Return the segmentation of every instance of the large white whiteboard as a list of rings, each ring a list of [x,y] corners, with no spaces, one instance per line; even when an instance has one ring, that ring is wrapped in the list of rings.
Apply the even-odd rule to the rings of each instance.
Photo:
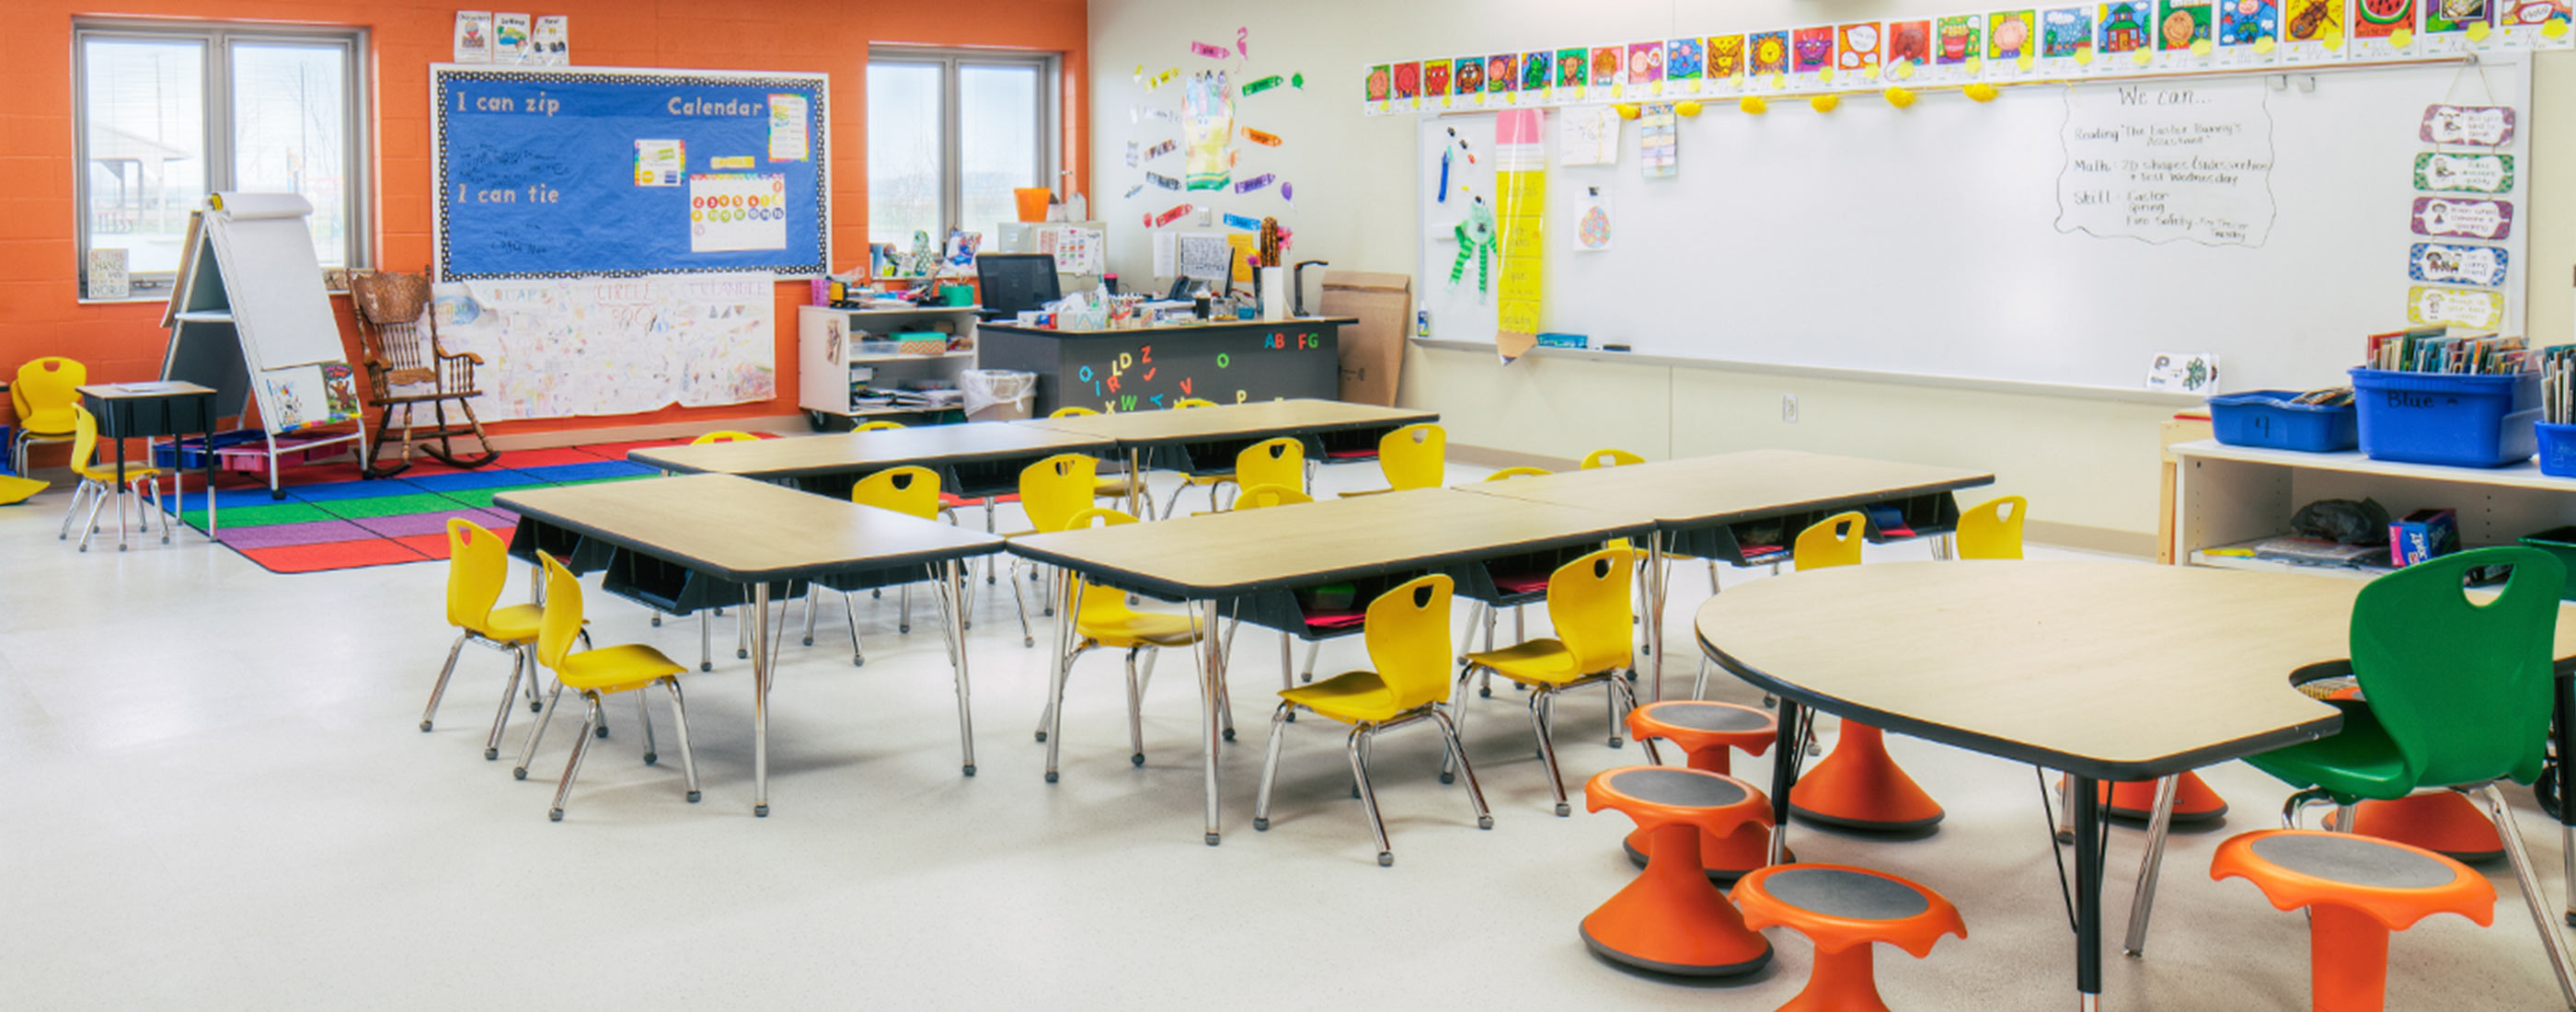
[[[1545,327],[1648,354],[1962,378],[2137,389],[2156,352],[2217,352],[2225,389],[2331,386],[2358,360],[2364,334],[2405,326],[2410,226],[2418,126],[2429,103],[2510,105],[2523,113],[2510,153],[2528,179],[2529,75],[2527,63],[2489,62],[2202,79],[2194,87],[2264,88],[2276,155],[2270,181],[2278,212],[2260,248],[2100,237],[2057,230],[2068,94],[2058,86],[2010,87],[1989,104],[1941,91],[1899,111],[1870,93],[1850,95],[1828,116],[1781,98],[1766,116],[1748,116],[1722,101],[1680,122],[1678,177],[1643,179],[1636,122],[1625,123],[1617,165],[1549,167]],[[1492,112],[1423,118],[1416,163],[1421,234],[1418,297],[1437,339],[1491,341],[1492,297],[1476,292],[1474,265],[1452,286],[1453,228],[1473,194],[1491,195]],[[1575,252],[1572,239],[1581,202],[1592,187],[1610,199],[1617,228],[1609,251]],[[2517,181],[2515,230],[2503,245],[2512,262],[2504,332],[2521,333],[2528,183]],[[1479,156],[1452,158],[1449,202],[1437,201],[1441,152],[1454,128]],[[1561,110],[1548,111],[1551,148]]]

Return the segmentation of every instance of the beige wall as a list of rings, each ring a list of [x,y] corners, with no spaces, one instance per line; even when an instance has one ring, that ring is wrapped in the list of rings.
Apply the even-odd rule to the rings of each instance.
[[[1248,150],[1245,167],[1295,183],[1298,201],[1280,217],[1297,232],[1296,259],[1330,259],[1334,267],[1412,274],[1416,264],[1412,118],[1360,116],[1357,89],[1367,66],[1388,60],[1679,35],[1687,32],[1942,13],[1970,6],[1941,0],[1601,0],[1576,5],[1553,0],[1091,0],[1096,202],[1111,228],[1112,267],[1139,279],[1151,270],[1144,230],[1123,225],[1177,201],[1162,190],[1121,198],[1140,175],[1124,166],[1126,141],[1173,136],[1169,123],[1131,124],[1130,107],[1146,98],[1128,74],[1210,65],[1188,53],[1191,40],[1231,45],[1238,25],[1249,30],[1251,75],[1303,72],[1307,90],[1270,92],[1240,101],[1237,121],[1287,138],[1283,148]],[[2156,422],[2171,409],[2137,401],[1970,390],[1752,370],[1537,358],[1503,368],[1488,354],[1417,347],[1408,357],[1402,401],[1441,412],[1455,443],[1564,458],[1612,444],[1657,457],[1776,445],[1992,469],[2002,490],[2031,497],[2034,523],[2064,539],[2147,554],[2157,518]],[[2550,53],[2535,58],[2530,198],[2520,216],[2529,230],[2529,333],[2545,343],[2570,341],[2576,222],[2576,135],[2565,110],[2576,105],[2576,54]],[[1801,397],[1801,421],[1783,424],[1778,403],[1785,392]],[[1229,197],[1213,203],[1246,214],[1277,207]],[[1155,103],[1177,106],[1177,85],[1167,85]]]

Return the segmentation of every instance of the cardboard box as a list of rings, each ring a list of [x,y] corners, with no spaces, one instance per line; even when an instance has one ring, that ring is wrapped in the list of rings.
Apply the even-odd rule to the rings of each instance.
[[[1343,326],[1339,337],[1340,399],[1347,402],[1394,407],[1405,349],[1407,323],[1412,312],[1411,275],[1328,270],[1324,275],[1320,309],[1324,315],[1356,318],[1357,324]]]
[[[2402,567],[2457,551],[2460,547],[2454,510],[2449,509],[2425,509],[2412,512],[2390,524],[2391,565]]]

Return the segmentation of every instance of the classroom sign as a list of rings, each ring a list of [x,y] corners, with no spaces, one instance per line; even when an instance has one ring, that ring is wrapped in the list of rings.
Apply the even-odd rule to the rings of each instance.
[[[2266,105],[2268,89],[2258,80],[2206,80],[2186,85],[2131,85],[2067,90],[2057,230],[2105,238],[2124,237],[2158,244],[2182,239],[2209,245],[2262,246],[2277,212],[2269,180],[2273,164],[2272,121]]]
[[[820,275],[828,269],[826,75],[570,68],[520,69],[442,65],[432,67],[436,260],[442,281],[762,271],[788,277]]]

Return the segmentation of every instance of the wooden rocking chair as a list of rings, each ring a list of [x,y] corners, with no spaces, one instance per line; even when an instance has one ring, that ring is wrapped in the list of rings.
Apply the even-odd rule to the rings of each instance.
[[[427,275],[372,272],[353,273],[349,285],[373,400],[382,410],[366,473],[369,478],[389,477],[408,469],[414,442],[426,456],[457,468],[474,469],[498,460],[467,399],[479,395],[473,369],[483,361],[473,353],[447,353],[438,343],[434,312],[429,311],[430,287]],[[479,456],[460,456],[453,445],[454,438],[471,435],[481,448]],[[424,403],[432,408],[436,425],[423,430],[415,423],[414,408]],[[402,446],[392,465],[386,465],[385,446],[398,440]],[[463,423],[451,424],[448,413],[451,400]],[[403,423],[398,430],[392,418],[397,407],[403,411]]]

